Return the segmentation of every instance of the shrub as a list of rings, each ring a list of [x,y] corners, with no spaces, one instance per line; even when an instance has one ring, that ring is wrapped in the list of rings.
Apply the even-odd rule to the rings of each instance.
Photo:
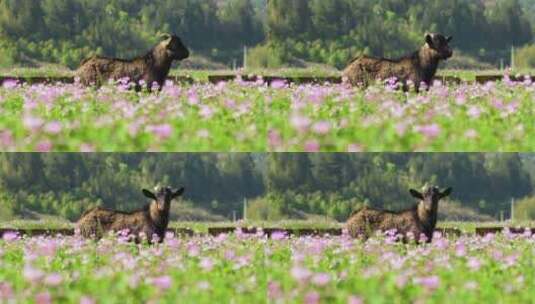
[[[267,44],[258,46],[250,50],[248,54],[248,66],[252,68],[279,68],[283,66],[286,61],[285,59],[284,52],[279,48],[273,45]]]
[[[535,197],[528,197],[518,201],[515,205],[515,219],[513,220],[534,220],[535,218]]]
[[[519,68],[530,69],[535,68],[535,44],[531,44],[533,45],[526,46],[518,50],[515,55],[515,64],[517,68]]]

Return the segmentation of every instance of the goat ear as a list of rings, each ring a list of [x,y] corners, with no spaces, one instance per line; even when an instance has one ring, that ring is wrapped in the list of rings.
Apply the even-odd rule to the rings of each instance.
[[[179,189],[174,191],[173,194],[173,198],[175,198],[183,194],[184,190],[185,190],[183,186],[182,188]]]
[[[144,195],[148,198],[156,200],[157,199],[155,195],[150,191],[146,189],[143,189],[142,191]]]
[[[450,36],[449,37],[448,36],[446,40],[449,44],[453,39],[453,38],[454,37]]]
[[[446,189],[441,193],[441,197],[445,197],[449,196],[452,192],[452,188],[450,187]]]
[[[416,190],[412,189],[410,189],[410,193],[413,197],[418,199],[423,200],[424,198],[422,194]]]
[[[425,37],[426,43],[430,46],[432,47],[433,45],[433,38],[431,34],[426,34]]]

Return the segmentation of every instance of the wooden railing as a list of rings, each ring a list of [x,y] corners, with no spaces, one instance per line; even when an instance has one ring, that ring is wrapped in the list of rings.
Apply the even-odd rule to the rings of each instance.
[[[267,84],[271,84],[277,81],[296,84],[326,84],[324,83],[337,84],[342,83],[342,77],[333,76],[325,77],[307,77],[303,76],[295,77],[269,76],[244,76],[230,75],[212,75],[208,76],[208,82],[215,84],[222,82],[236,81],[239,77],[243,82],[256,82],[260,80]],[[15,80],[19,83],[32,84],[51,84],[62,83],[69,84],[74,83],[74,77],[38,77],[0,76],[0,86],[7,81],[11,81]],[[479,75],[475,77],[475,83],[484,84],[488,82],[503,81],[504,75]],[[183,83],[191,84],[197,82],[194,78],[187,76],[173,76],[168,78],[171,82],[185,84]],[[461,78],[453,76],[439,76],[435,78],[447,84],[459,84],[464,83]],[[515,82],[522,82],[526,80],[525,76],[510,76],[509,79]],[[535,76],[530,76],[532,80],[535,80]],[[469,80],[464,82],[471,83]]]

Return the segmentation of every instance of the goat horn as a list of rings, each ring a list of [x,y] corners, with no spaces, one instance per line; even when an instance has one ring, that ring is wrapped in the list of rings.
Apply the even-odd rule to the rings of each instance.
[[[164,39],[168,39],[171,38],[171,34],[167,33],[164,33],[160,34],[160,37]]]

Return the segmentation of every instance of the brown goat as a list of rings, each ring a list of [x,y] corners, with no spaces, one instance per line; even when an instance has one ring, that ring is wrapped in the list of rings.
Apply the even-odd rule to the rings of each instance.
[[[145,82],[148,90],[151,90],[153,83],[157,83],[160,89],[164,84],[167,77],[173,61],[185,59],[189,57],[189,50],[184,46],[179,37],[175,35],[165,34],[163,40],[150,50],[147,54],[128,60],[95,56],[85,59],[77,71],[75,76],[79,78],[81,84],[86,86],[95,85],[99,86],[108,80],[126,80],[135,84],[135,88],[137,91],[141,90],[141,81]]]
[[[417,240],[424,234],[429,243],[432,239],[437,220],[438,204],[439,200],[451,194],[452,190],[451,188],[441,191],[435,186],[428,188],[423,194],[413,189],[410,190],[411,195],[421,201],[417,205],[409,209],[399,212],[383,211],[365,207],[355,212],[346,223],[346,228],[352,237],[363,237],[366,239],[371,236],[374,232],[381,231],[385,232],[395,230],[396,233],[402,235],[405,242],[408,234],[412,234]]]
[[[396,60],[381,58],[377,58],[366,56],[362,56],[355,58],[343,72],[343,76],[351,85],[367,87],[372,81],[379,80],[386,80],[394,78],[403,85],[403,90],[408,91],[408,82],[412,81],[418,93],[422,81],[428,87],[431,85],[441,60],[446,60],[452,57],[453,53],[448,44],[452,41],[452,37],[445,37],[440,34],[425,34],[425,45],[419,50],[409,55]]]
[[[77,228],[82,236],[88,238],[94,237],[98,239],[108,232],[112,231],[116,232],[123,231],[127,231],[129,235],[133,236],[138,243],[141,239],[140,234],[144,234],[149,242],[152,243],[154,235],[158,237],[159,242],[163,241],[168,226],[170,205],[171,201],[183,194],[184,188],[174,190],[169,187],[162,187],[154,193],[143,188],[143,194],[152,200],[152,202],[140,210],[132,212],[124,212],[111,210],[100,207],[94,208],[85,212],[76,224]]]

